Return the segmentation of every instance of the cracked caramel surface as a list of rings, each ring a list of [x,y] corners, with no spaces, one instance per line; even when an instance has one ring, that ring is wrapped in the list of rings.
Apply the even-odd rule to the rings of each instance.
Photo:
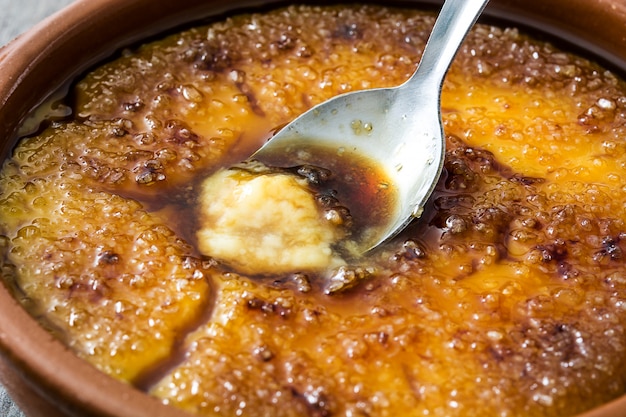
[[[274,11],[237,16],[186,31],[129,51],[78,80],[72,95],[73,118],[50,123],[39,134],[21,140],[0,174],[3,277],[27,309],[81,356],[105,372],[132,383],[172,405],[200,415],[299,416],[571,416],[622,395],[626,389],[626,186],[626,83],[592,62],[521,34],[517,29],[476,25],[446,78],[442,102],[447,144],[444,174],[421,218],[378,251],[326,274],[282,273],[256,279],[200,254],[194,232],[198,229],[197,197],[203,180],[218,169],[246,158],[274,129],[315,104],[344,91],[401,84],[413,71],[435,18],[430,13],[373,6],[327,7],[294,6]]]

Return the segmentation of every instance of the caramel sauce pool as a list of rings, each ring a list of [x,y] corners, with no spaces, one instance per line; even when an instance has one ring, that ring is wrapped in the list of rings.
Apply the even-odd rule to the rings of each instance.
[[[4,280],[24,307],[77,355],[113,377],[126,381],[171,405],[201,416],[573,416],[626,393],[626,84],[618,76],[592,62],[505,27],[476,25],[458,55],[445,82],[442,101],[447,150],[443,175],[421,218],[378,250],[322,275],[299,271],[262,277],[242,274],[197,251],[195,237],[198,184],[217,170],[245,159],[267,139],[273,127],[283,125],[312,106],[348,90],[399,85],[413,73],[435,19],[432,13],[367,5],[322,7],[293,6],[273,11],[235,16],[128,50],[76,81],[71,96],[72,117],[51,122],[41,131],[20,141],[0,172],[0,250]],[[379,192],[381,180],[367,174],[369,193]],[[342,177],[353,165],[342,163],[336,170]],[[356,193],[341,198],[369,198]]]
[[[361,242],[363,234],[372,233],[379,228],[385,228],[395,216],[397,204],[397,190],[382,166],[378,161],[371,160],[357,151],[349,149],[325,147],[311,143],[305,139],[295,147],[282,150],[273,158],[266,158],[262,161],[270,166],[286,168],[309,179],[311,190],[317,193],[319,199],[331,198],[337,201],[340,207],[345,206],[351,219],[348,229],[350,240]]]

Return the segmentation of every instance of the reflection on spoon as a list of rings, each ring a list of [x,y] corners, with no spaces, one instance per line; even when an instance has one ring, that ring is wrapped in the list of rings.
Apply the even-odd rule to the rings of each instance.
[[[445,141],[441,118],[440,96],[444,78],[461,44],[489,0],[447,0],[442,7],[417,69],[408,81],[398,87],[366,90],[340,95],[312,108],[283,128],[250,158],[271,166],[288,167],[309,164],[331,169],[332,159],[342,155],[367,160],[379,165],[389,179],[389,186],[397,195],[384,225],[360,236],[358,246],[362,252],[372,249],[396,234],[409,224],[413,218],[419,217],[441,174],[445,152]],[[367,213],[368,207],[381,207],[368,199],[356,212]],[[354,210],[356,202],[344,202]],[[377,198],[375,193],[368,198]]]

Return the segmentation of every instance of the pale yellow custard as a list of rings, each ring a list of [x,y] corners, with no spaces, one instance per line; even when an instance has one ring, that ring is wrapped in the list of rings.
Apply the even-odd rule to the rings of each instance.
[[[239,272],[254,275],[271,275],[292,273],[296,271],[321,271],[334,268],[344,263],[339,255],[334,253],[332,246],[343,237],[341,231],[331,222],[324,219],[312,193],[308,188],[306,182],[291,175],[278,173],[261,175],[256,175],[238,170],[222,170],[208,178],[202,183],[200,214],[202,225],[197,233],[198,247],[201,253],[219,259],[232,266]]]

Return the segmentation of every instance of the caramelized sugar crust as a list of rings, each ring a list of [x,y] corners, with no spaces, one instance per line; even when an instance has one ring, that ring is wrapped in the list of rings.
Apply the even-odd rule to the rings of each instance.
[[[13,185],[3,178],[5,197],[0,203],[0,212],[3,219],[3,277],[28,310],[78,354],[106,372],[120,379],[132,381],[168,359],[175,351],[180,335],[198,320],[209,304],[210,286],[206,276],[211,273],[210,264],[194,257],[189,245],[181,240],[161,219],[144,211],[139,203],[116,195],[89,189],[72,177],[52,175],[46,178],[34,178],[24,183],[24,178],[15,178]]]
[[[471,33],[446,79],[442,104],[448,145],[444,174],[423,216],[384,248],[326,276],[296,273],[261,279],[236,273],[198,255],[195,245],[195,196],[200,181],[218,168],[243,159],[278,127],[313,105],[342,92],[399,84],[413,72],[435,18],[428,13],[371,6],[327,7],[295,6],[271,12],[238,16],[187,31],[124,53],[118,59],[91,72],[75,86],[74,119],[56,122],[36,136],[22,140],[2,171],[0,211],[2,218],[4,275],[29,310],[82,356],[106,372],[136,383],[163,401],[201,415],[302,416],[570,416],[624,394],[626,381],[626,224],[626,84],[594,63],[508,29],[478,25]],[[175,338],[184,337],[181,355]]]

